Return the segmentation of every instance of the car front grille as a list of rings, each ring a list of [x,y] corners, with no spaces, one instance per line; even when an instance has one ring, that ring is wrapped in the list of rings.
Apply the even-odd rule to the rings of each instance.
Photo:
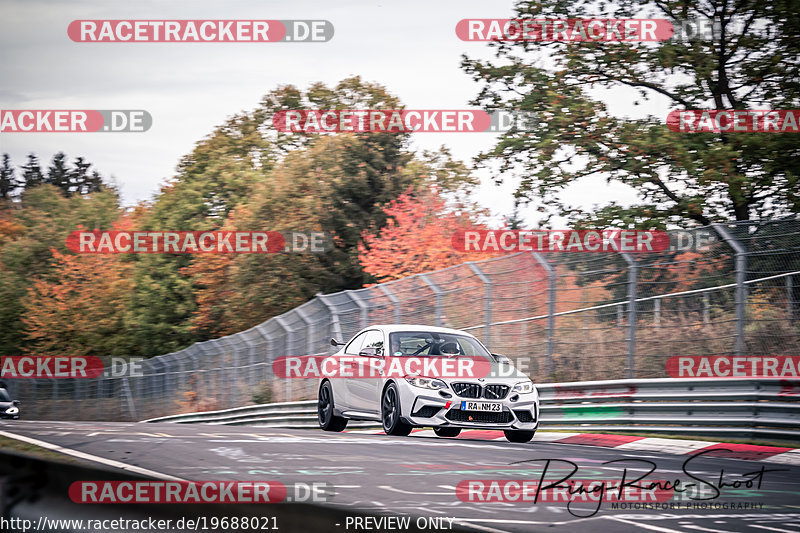
[[[505,398],[509,391],[509,387],[505,385],[491,384],[484,387],[478,384],[470,383],[458,382],[452,384],[452,388],[457,395],[463,398],[484,398],[492,400],[497,400]]]
[[[480,398],[482,389],[481,385],[469,383],[453,383],[452,387],[455,393],[459,396],[465,398]]]
[[[489,399],[503,399],[508,393],[509,387],[505,385],[486,385],[484,389],[484,398]]]
[[[452,421],[459,422],[495,423],[500,423],[505,424],[510,422],[512,418],[510,411],[495,412],[473,411],[468,411],[453,409],[446,414],[446,418]]]

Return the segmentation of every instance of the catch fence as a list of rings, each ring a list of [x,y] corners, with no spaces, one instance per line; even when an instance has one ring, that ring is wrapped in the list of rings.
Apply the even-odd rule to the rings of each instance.
[[[675,355],[800,355],[800,219],[781,220],[736,222],[670,233],[672,245],[669,251],[654,253],[516,253],[463,264],[357,290],[321,295],[300,306],[240,333],[204,342],[142,362],[140,373],[90,379],[8,379],[9,390],[22,401],[22,416],[39,419],[138,420],[173,414],[316,398],[316,380],[277,378],[270,365],[279,356],[333,353],[330,338],[345,340],[367,325],[393,323],[440,325],[468,330],[494,351],[508,356],[538,383],[604,380],[666,378],[666,359]]]

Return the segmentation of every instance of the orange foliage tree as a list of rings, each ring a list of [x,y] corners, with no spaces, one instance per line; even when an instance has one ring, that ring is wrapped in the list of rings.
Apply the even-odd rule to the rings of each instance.
[[[132,265],[117,255],[71,255],[52,250],[54,261],[54,269],[50,276],[36,278],[23,300],[26,311],[22,319],[27,340],[24,351],[31,355],[88,356],[113,356],[128,355],[125,339],[124,319],[127,303],[131,295],[132,283],[130,278]]]
[[[468,206],[450,207],[433,186],[426,194],[415,196],[408,193],[401,195],[383,209],[388,217],[387,225],[378,233],[363,232],[363,241],[359,246],[359,259],[364,270],[381,283],[420,273],[427,272],[471,261],[490,258],[492,254],[459,252],[452,247],[451,238],[454,232],[465,229],[486,229],[479,219],[482,212]]]

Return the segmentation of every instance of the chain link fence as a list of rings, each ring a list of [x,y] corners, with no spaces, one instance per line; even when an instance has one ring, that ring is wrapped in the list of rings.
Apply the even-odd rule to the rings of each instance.
[[[496,353],[506,354],[537,383],[551,382],[666,377],[665,360],[674,355],[799,355],[800,343],[800,218],[740,222],[671,232],[671,249],[660,253],[518,253],[459,265],[357,290],[319,296],[293,310],[237,334],[192,345],[182,350],[142,361],[140,372],[126,372],[125,376],[88,379],[8,379],[9,390],[22,401],[22,416],[35,419],[137,420],[186,412],[223,409],[251,404],[316,398],[316,380],[278,379],[270,364],[279,356],[334,353],[329,339],[345,340],[367,325],[393,323],[441,325],[470,331]]]

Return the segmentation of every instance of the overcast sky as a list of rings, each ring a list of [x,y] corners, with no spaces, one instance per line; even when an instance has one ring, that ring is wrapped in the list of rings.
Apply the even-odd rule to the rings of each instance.
[[[127,205],[151,198],[163,180],[172,176],[180,157],[190,152],[195,144],[233,114],[255,108],[262,96],[283,83],[305,88],[316,80],[332,85],[352,74],[383,85],[410,109],[465,108],[480,88],[459,67],[461,55],[492,57],[486,43],[460,41],[455,34],[456,23],[462,18],[506,18],[512,14],[512,0],[339,1],[213,0],[131,1],[90,0],[64,1],[42,0],[0,0],[0,109],[144,109],[152,113],[153,127],[145,133],[0,133],[0,152],[9,152],[15,165],[23,165],[27,152],[37,153],[45,166],[56,151],[88,158],[104,176],[114,175]],[[327,19],[336,28],[334,38],[326,43],[75,43],[67,37],[68,24],[77,19]],[[414,148],[450,147],[455,157],[468,161],[492,145],[496,137],[487,133],[415,133]],[[583,207],[612,200],[628,203],[635,196],[623,186],[608,187],[602,179],[589,179],[569,188],[566,200]],[[510,213],[512,205],[513,182],[498,188],[487,174],[479,174],[483,182],[477,198],[497,216]],[[606,99],[612,112],[627,113],[630,97],[622,91]],[[529,225],[536,225],[535,204],[523,212]],[[666,107],[648,110],[656,115],[666,114]]]

